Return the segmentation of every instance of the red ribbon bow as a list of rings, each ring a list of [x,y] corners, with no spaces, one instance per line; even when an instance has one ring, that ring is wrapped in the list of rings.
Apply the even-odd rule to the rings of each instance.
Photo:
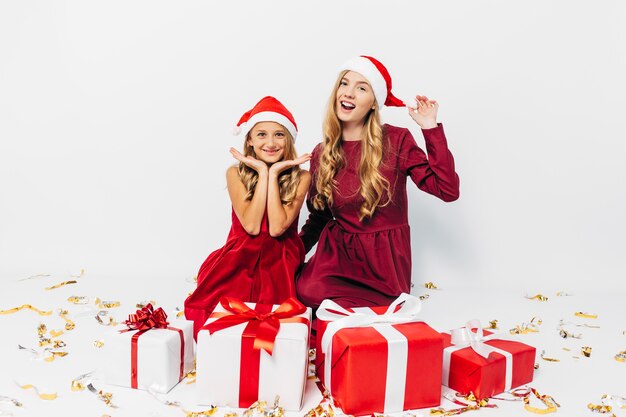
[[[257,350],[264,349],[268,354],[272,355],[274,343],[280,327],[280,320],[290,318],[301,314],[306,311],[306,307],[296,299],[291,297],[284,301],[275,311],[267,313],[263,313],[253,310],[240,300],[229,297],[221,297],[220,302],[224,309],[231,313],[216,320],[211,323],[204,326],[211,334],[217,331],[248,322],[256,322],[255,329],[251,329],[254,333],[254,343],[253,348]],[[309,324],[307,319],[304,324]]]
[[[154,309],[151,302],[144,307],[137,310],[135,314],[130,314],[128,319],[123,323],[127,325],[129,330],[148,330],[154,328],[167,328],[168,324],[167,319],[167,315],[164,310],[160,307],[155,310]]]

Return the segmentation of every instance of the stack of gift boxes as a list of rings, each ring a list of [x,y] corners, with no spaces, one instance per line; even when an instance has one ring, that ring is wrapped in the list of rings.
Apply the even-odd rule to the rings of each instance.
[[[442,384],[461,393],[473,393],[478,399],[487,398],[531,382],[534,370],[535,348],[510,339],[505,335],[485,332],[477,321],[467,322],[463,327],[441,334],[419,319],[420,299],[404,293],[389,306],[346,309],[326,299],[317,311],[316,373],[337,406],[346,414],[357,415],[398,412],[440,405]],[[272,403],[278,395],[284,410],[299,411],[302,407],[307,377],[311,311],[293,298],[275,306],[247,303],[225,296],[197,335],[196,384],[198,404],[246,408],[258,400]],[[166,393],[193,367],[193,327],[191,322],[177,319],[174,326],[161,316],[153,318],[155,311],[149,306],[129,317],[126,328],[111,335],[106,345],[108,358],[105,379],[108,383]]]

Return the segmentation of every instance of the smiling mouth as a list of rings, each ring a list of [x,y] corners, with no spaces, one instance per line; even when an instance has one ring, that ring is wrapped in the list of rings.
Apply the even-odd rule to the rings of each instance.
[[[273,150],[263,149],[263,153],[264,152],[268,154],[273,155],[279,152],[278,148]]]
[[[354,110],[356,107],[357,106],[353,104],[345,101],[340,101],[340,106],[341,104],[342,109],[350,111],[350,110]]]

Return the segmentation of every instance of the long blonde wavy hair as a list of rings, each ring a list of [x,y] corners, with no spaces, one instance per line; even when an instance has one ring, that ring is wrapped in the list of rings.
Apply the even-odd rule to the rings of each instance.
[[[287,205],[291,204],[296,197],[298,185],[299,185],[302,171],[299,166],[294,166],[281,172],[278,177],[279,191],[282,204]],[[241,181],[247,189],[246,200],[251,200],[254,194],[258,180],[258,172],[241,162],[238,165],[238,171]],[[283,159],[295,159],[297,156],[294,144],[293,138],[287,129],[284,129],[285,137],[285,146],[283,155]],[[249,145],[252,129],[246,136],[243,152],[244,156],[251,156],[258,159],[253,147]]]
[[[359,211],[359,220],[372,217],[378,207],[383,207],[390,203],[390,182],[381,174],[379,169],[383,162],[384,151],[382,126],[378,107],[375,102],[374,108],[367,114],[362,131],[362,148],[359,169],[360,184],[359,193],[364,200]],[[337,184],[334,178],[339,170],[344,166],[344,155],[341,147],[342,133],[342,127],[341,122],[337,116],[337,102],[336,95],[342,79],[348,71],[343,71],[339,76],[329,98],[323,128],[324,141],[315,182],[317,193],[313,200],[313,204],[316,209],[320,210],[333,205],[333,190],[337,188]],[[381,201],[386,194],[386,202]]]

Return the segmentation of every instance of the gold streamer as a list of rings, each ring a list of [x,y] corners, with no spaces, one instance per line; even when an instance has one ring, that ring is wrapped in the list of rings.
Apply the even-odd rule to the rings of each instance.
[[[118,408],[112,402],[113,393],[108,393],[101,390],[97,390],[90,381],[87,386],[88,390],[93,393],[102,401],[108,406],[112,408]]]
[[[542,359],[549,362],[560,362],[560,359],[545,357],[545,350],[542,350],[541,354],[540,355],[541,359]]]
[[[575,312],[574,315],[581,318],[593,319],[597,319],[599,315],[593,314],[582,312]]]
[[[66,330],[69,331],[73,330],[75,327],[75,323],[66,316],[69,314],[67,310],[59,309],[58,312],[59,316],[66,322],[65,327]]]
[[[33,389],[39,398],[43,400],[53,400],[57,398],[57,394],[56,393],[52,393],[48,394],[42,393],[39,392],[38,388],[31,384],[21,385],[18,384],[19,387],[26,390],[29,389]]]
[[[39,315],[44,316],[48,316],[52,314],[52,311],[43,311],[36,308],[29,304],[24,304],[24,305],[6,310],[0,310],[0,315],[12,314],[23,309],[26,309],[37,312]]]
[[[103,301],[99,299],[101,298],[96,298],[95,300],[95,304],[101,309],[106,309],[118,307],[122,304],[118,301]]]
[[[581,333],[576,335],[562,328],[559,330],[559,334],[563,339],[572,338],[581,339],[582,337]]]
[[[592,348],[587,346],[583,346],[581,349],[581,353],[586,357],[590,357],[591,355]]]
[[[55,289],[68,285],[72,284],[76,284],[78,282],[75,280],[68,280],[70,281],[65,281],[58,284],[54,285],[50,287],[46,287],[45,290],[51,290]]]
[[[624,350],[615,355],[615,360],[621,362],[626,362],[626,350]]]
[[[538,326],[542,325],[542,320],[534,316],[529,323],[522,323],[521,325],[517,325],[515,328],[508,330],[512,334],[526,334],[535,332],[539,332]]]
[[[104,341],[100,340],[96,340],[95,342],[94,340],[94,346],[97,348],[102,348],[104,345]]]
[[[433,289],[435,290],[440,289],[432,282],[428,282],[424,284],[424,287],[427,289]]]
[[[101,319],[100,315],[96,315],[95,318],[99,324],[103,325],[104,326],[116,326],[117,324],[117,323],[112,317],[108,317],[109,319],[109,321],[107,322]]]
[[[541,401],[546,407],[545,409],[541,409],[530,405],[530,395],[524,397],[524,408],[528,411],[537,414],[546,414],[556,412],[558,407],[561,406],[556,402],[554,398],[548,395],[542,395],[537,392],[534,388],[531,388],[531,393],[535,395],[535,397]]]
[[[541,294],[537,294],[533,296],[532,297],[527,295],[525,296],[527,299],[536,300],[543,302],[544,302],[548,301],[548,297],[545,296]]]
[[[66,300],[69,302],[76,305],[81,305],[88,304],[89,302],[89,297],[85,296],[71,296]]]
[[[136,308],[140,309],[145,307],[149,304],[151,304],[154,306],[156,306],[156,301],[152,300],[145,300],[136,304]]]
[[[612,411],[612,407],[609,405],[598,405],[591,403],[590,402],[587,406],[588,409],[594,412],[605,414],[605,413],[609,413]]]

